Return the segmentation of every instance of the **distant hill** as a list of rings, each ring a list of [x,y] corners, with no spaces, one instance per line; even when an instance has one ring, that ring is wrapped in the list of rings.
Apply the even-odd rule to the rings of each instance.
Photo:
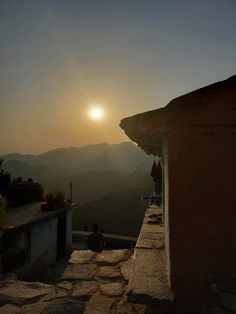
[[[84,225],[89,225],[90,230],[93,223],[95,222],[108,233],[121,234],[123,235],[138,236],[142,223],[145,211],[147,207],[147,201],[143,201],[139,200],[139,196],[146,195],[150,195],[153,186],[149,186],[145,188],[134,188],[117,191],[109,194],[103,197],[98,200],[87,203],[74,209],[73,214],[73,226],[82,230]]]
[[[92,171],[103,170],[117,170],[133,172],[140,165],[140,172],[147,173],[150,169],[152,158],[147,156],[141,149],[130,142],[123,142],[125,143],[109,145],[105,143],[80,147],[61,148],[37,155],[10,154],[0,156],[4,161],[3,168],[11,173],[15,177],[21,176],[25,178],[31,177],[43,184],[47,181],[51,181],[59,176],[62,177],[70,178],[76,175]]]
[[[150,170],[153,162],[153,157],[147,155],[138,147],[129,141],[124,143],[111,145],[105,143],[80,147],[62,148],[50,151],[43,154],[37,155],[8,154],[0,157],[4,159],[3,168],[11,173],[13,177],[23,177],[23,179],[33,178],[33,180],[41,183],[46,191],[54,191],[59,190],[65,192],[66,197],[69,197],[69,182],[72,181],[73,191],[73,201],[79,202],[79,207],[74,212],[74,224],[81,226],[87,224],[91,225],[95,221],[99,222],[107,232],[113,232],[129,235],[137,235],[141,223],[143,218],[143,214],[146,207],[145,203],[139,200],[138,197],[146,194],[151,195],[153,184],[150,174]]]

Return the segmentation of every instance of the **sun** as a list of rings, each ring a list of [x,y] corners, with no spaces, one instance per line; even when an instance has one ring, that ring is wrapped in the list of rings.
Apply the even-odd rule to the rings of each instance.
[[[91,107],[88,113],[90,118],[91,119],[95,121],[100,121],[102,120],[104,116],[104,112],[102,108],[97,106],[95,107]]]

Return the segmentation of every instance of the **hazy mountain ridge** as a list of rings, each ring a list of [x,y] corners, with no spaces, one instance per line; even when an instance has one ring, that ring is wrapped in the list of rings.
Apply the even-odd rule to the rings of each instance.
[[[76,208],[73,212],[73,227],[82,229],[84,225],[89,225],[90,229],[93,223],[95,222],[108,233],[120,234],[134,236],[138,236],[142,223],[145,211],[147,207],[147,201],[143,201],[139,200],[139,196],[148,195],[152,192],[152,184],[144,188],[131,188],[112,192],[96,201],[92,201]]]
[[[137,235],[141,224],[146,207],[146,203],[139,200],[139,196],[144,195],[148,195],[152,194],[153,184],[150,174],[151,167],[153,160],[152,156],[148,156],[138,147],[129,141],[124,143],[111,145],[105,144],[90,145],[85,147],[57,149],[38,155],[32,155],[10,154],[0,157],[4,159],[3,168],[10,172],[14,178],[20,176],[25,179],[32,178],[42,184],[46,191],[63,191],[68,198],[69,196],[69,182],[72,181],[73,191],[73,201],[78,202],[79,206],[74,210],[73,217],[73,222],[74,226],[82,226],[86,224],[91,225],[96,221],[108,232],[130,235]]]
[[[80,173],[85,173],[92,170],[118,170],[133,171],[143,162],[149,159],[143,151],[132,143],[130,142],[123,142],[125,143],[111,145],[104,143],[75,148],[61,148],[38,155],[9,154],[0,156],[4,161],[3,168],[11,173],[15,177],[21,176],[24,177],[33,177],[35,180],[44,182],[52,179],[52,176],[62,176],[71,177]],[[143,168],[141,168],[143,172],[147,171]],[[150,162],[148,164],[149,167]]]

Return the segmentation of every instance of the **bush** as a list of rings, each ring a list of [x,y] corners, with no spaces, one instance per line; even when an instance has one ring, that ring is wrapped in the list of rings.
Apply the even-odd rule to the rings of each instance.
[[[58,191],[56,192],[51,192],[47,193],[45,197],[46,205],[47,206],[43,206],[43,210],[47,210],[47,211],[51,210],[64,208],[68,205],[65,199],[65,195],[62,192]]]

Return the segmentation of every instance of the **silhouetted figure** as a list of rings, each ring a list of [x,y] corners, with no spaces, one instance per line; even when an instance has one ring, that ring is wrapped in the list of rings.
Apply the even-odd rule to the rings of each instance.
[[[105,237],[98,231],[99,227],[97,223],[93,224],[93,233],[89,235],[88,240],[88,246],[90,250],[97,252],[101,252],[105,247]]]
[[[88,232],[89,230],[89,229],[88,225],[85,225],[84,227],[84,231]]]

